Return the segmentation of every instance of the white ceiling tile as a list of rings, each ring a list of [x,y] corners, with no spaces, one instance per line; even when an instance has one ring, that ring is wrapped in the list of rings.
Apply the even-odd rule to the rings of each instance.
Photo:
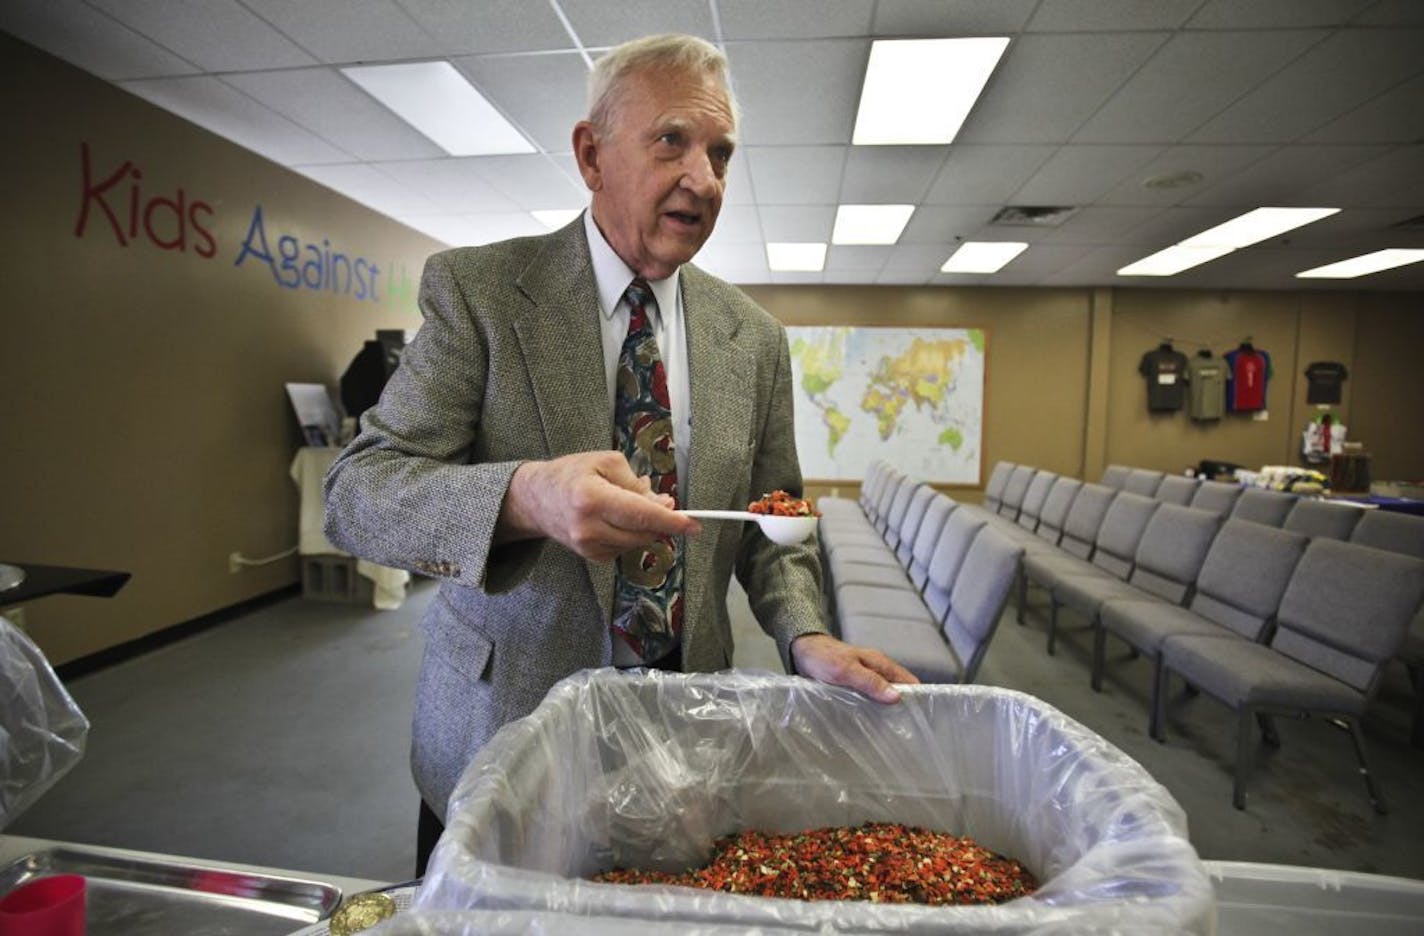
[[[1366,208],[1351,208],[1289,232],[1285,236],[1293,247],[1320,247],[1328,249],[1339,249],[1335,245],[1349,242],[1365,250],[1380,249],[1391,246],[1424,246],[1424,237],[1418,232],[1410,232],[1394,227],[1424,212],[1424,191],[1420,191],[1416,205],[1412,207]]]
[[[1096,248],[1088,245],[1049,245],[1035,244],[1018,256],[998,272],[990,276],[985,282],[990,285],[1002,286],[1019,285],[1036,285],[1046,276],[1075,262]],[[939,274],[934,282],[939,282],[940,278],[948,278],[949,274]]]
[[[198,72],[197,67],[116,21],[111,17],[78,0],[11,0],[0,5],[0,28],[33,45],[107,80],[114,81],[126,79],[183,75]]]
[[[948,245],[957,239],[965,239],[985,226],[1000,209],[1000,204],[988,205],[945,206],[923,205],[918,207],[907,224],[899,239],[900,244],[927,243]]]
[[[869,40],[820,40],[795,42],[729,43],[727,50],[734,89],[742,108],[741,144],[748,146],[783,144],[843,144],[849,142],[869,49]],[[804,94],[788,93],[788,89],[804,89]]]
[[[530,236],[548,233],[545,227],[526,213],[497,213],[401,216],[400,220],[415,229],[452,246],[476,246],[522,236]]]
[[[1071,145],[1060,148],[1014,196],[1013,203],[1023,205],[1086,205],[1121,184],[1124,179],[1161,154],[1163,147],[1139,146]]]
[[[867,271],[861,270],[847,270],[843,271],[831,270],[825,270],[822,274],[822,283],[829,284],[860,285],[867,282]]]
[[[260,104],[214,77],[193,76],[119,82],[124,89],[201,127],[283,165],[350,162],[353,156]]]
[[[401,7],[430,35],[436,38],[447,55],[548,50],[565,50],[573,48],[573,42],[550,4],[533,0],[400,0]]]
[[[826,270],[843,272],[856,270],[875,272],[883,268],[894,246],[868,245],[832,245],[828,248],[826,260]]]
[[[374,210],[393,216],[412,214],[432,214],[439,211],[440,206],[424,196],[413,192],[367,163],[302,166],[293,167],[296,171]]]
[[[1200,4],[1201,0],[1153,0],[1146,2],[1139,0],[1043,0],[1026,27],[1029,32],[1078,32],[1168,29],[1179,27]]]
[[[440,147],[411,127],[332,68],[307,68],[268,72],[231,73],[223,76],[222,81],[364,161],[412,158],[432,158],[445,155]]]
[[[716,235],[702,247],[694,259],[694,263],[705,269],[711,270],[715,267],[742,271],[759,269],[767,270],[765,247],[762,242],[732,243],[714,243]]]
[[[757,201],[754,191],[753,179],[744,148],[738,148],[734,152],[727,174],[727,182],[723,197],[723,205],[754,205]]]
[[[88,0],[94,5],[176,54],[208,71],[259,70],[317,64],[315,59],[262,19],[234,0]]]
[[[1415,0],[1380,0],[1355,18],[1354,25],[1384,26],[1401,26],[1405,25],[1424,26],[1424,5]]]
[[[1424,30],[1412,29],[1338,31],[1191,135],[1192,142],[1290,142],[1333,121],[1408,78],[1424,71]]]
[[[1285,31],[1265,34],[1242,32],[1201,32],[1177,34],[1163,47],[1072,137],[1074,142],[1128,143],[1135,142],[1173,143],[1184,138],[1327,35],[1322,31]]]
[[[849,146],[789,147],[748,147],[743,149],[757,199],[764,204],[830,204],[837,202],[846,153]]]
[[[945,163],[924,200],[930,204],[949,204],[978,205],[1007,202],[1023,185],[1056,151],[1057,147],[1049,145],[990,145],[956,144],[951,147]]]
[[[1169,32],[1075,35],[1029,35],[1013,40],[956,140],[961,143],[1048,143],[1065,141],[1168,39]]]
[[[874,5],[873,0],[837,0],[833,4],[820,0],[717,0],[723,39],[730,41],[748,39],[798,39],[864,35],[869,31]]]
[[[885,262],[884,270],[914,273],[918,273],[928,278],[933,272],[937,272],[953,251],[952,245],[901,243],[893,246]]]
[[[949,146],[851,146],[847,154],[839,201],[843,204],[916,204],[923,197],[943,165]]]
[[[1039,0],[880,0],[876,5],[872,31],[874,35],[885,37],[949,37],[1007,35],[1020,32]]]
[[[880,272],[875,278],[874,282],[878,285],[909,286],[925,285],[937,274],[938,265],[924,270],[892,269],[888,267]]]
[[[475,161],[478,157],[376,163],[372,164],[396,181],[429,198],[449,214],[469,214],[479,212],[513,214],[521,211],[518,204],[492,187],[481,177]],[[525,217],[537,225],[533,218],[525,213]]]
[[[1310,182],[1302,185],[1297,197],[1328,206],[1351,208],[1355,207],[1386,208],[1397,206],[1417,206],[1424,202],[1424,145],[1398,146],[1350,168],[1315,173]]]
[[[1099,205],[1172,205],[1194,196],[1238,171],[1278,150],[1278,146],[1223,146],[1183,145],[1171,148],[1141,167],[1127,179],[1097,200]],[[1149,188],[1144,184],[1147,180],[1186,172],[1197,172],[1202,180],[1194,185],[1177,188]]]
[[[1185,25],[1192,29],[1276,29],[1306,27],[1333,27],[1345,25],[1357,14],[1372,4],[1375,0],[1252,0],[1248,4],[1236,0],[1209,0]]]
[[[1040,277],[1039,284],[1045,286],[1075,286],[1098,285],[1143,286],[1142,278],[1116,277],[1115,271],[1151,252],[1119,246],[1093,248],[1081,257],[1052,273]]]
[[[1317,180],[1344,172],[1367,161],[1387,154],[1390,148],[1381,146],[1288,146],[1184,201],[1186,205],[1202,206],[1299,206],[1302,192]],[[1340,205],[1320,205],[1319,207],[1345,207]]]
[[[720,211],[712,234],[707,243],[722,245],[756,244],[759,250],[763,242],[761,227],[757,208],[752,205],[728,205],[724,204]]]
[[[589,202],[589,194],[581,180],[577,184],[560,166],[555,158],[535,154],[472,157],[465,163],[491,186],[526,211],[582,208]],[[575,169],[570,163],[569,174]]]
[[[762,205],[759,210],[762,233],[767,242],[819,242],[830,243],[835,211],[834,205],[812,206],[794,206]]]
[[[1136,255],[1123,262],[1130,262],[1172,245],[1230,219],[1241,212],[1223,208],[1172,206],[1150,217],[1133,229],[1130,243],[1135,244]]]
[[[793,272],[773,271],[771,275],[771,282],[777,284],[796,284],[801,285],[824,283],[823,274],[819,272]]]
[[[1048,231],[1038,243],[1046,245],[1101,245],[1121,242],[1127,233],[1162,212],[1162,208],[1154,206],[1100,206],[1090,205],[1079,210],[1058,227]]]
[[[1394,87],[1333,121],[1305,137],[1305,143],[1406,143],[1424,139],[1424,74]]]
[[[457,58],[452,61],[486,97],[489,101],[541,148],[547,152],[572,152],[571,138],[574,125],[586,116],[585,102],[588,67],[577,52],[545,55],[475,56]]]
[[[716,40],[710,6],[707,0],[620,0],[615,5],[603,0],[557,0],[584,47],[608,47],[638,36],[674,33],[695,35],[712,41]]]
[[[443,47],[433,36],[427,33],[393,0],[303,0],[299,4],[287,0],[243,0],[245,5],[325,63],[377,62],[442,55]]]

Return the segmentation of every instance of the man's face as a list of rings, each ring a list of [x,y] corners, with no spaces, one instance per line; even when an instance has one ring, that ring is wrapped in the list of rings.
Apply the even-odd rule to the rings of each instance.
[[[694,256],[712,232],[719,212],[734,144],[734,118],[727,96],[711,75],[663,69],[628,76],[601,135],[584,120],[574,130],[575,157],[592,195],[593,218],[612,248],[633,271],[649,279],[663,279]]]

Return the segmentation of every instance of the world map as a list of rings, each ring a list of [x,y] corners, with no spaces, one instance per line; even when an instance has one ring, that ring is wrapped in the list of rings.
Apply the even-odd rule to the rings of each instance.
[[[886,460],[905,473],[929,482],[980,484],[986,336],[982,329],[962,328],[932,329],[873,327],[788,327],[794,385],[796,441],[803,475],[809,480],[860,480],[873,459]]]

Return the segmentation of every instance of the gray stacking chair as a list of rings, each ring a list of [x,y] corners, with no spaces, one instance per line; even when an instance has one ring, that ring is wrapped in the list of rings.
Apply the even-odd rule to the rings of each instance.
[[[1294,495],[1262,488],[1246,488],[1241,493],[1232,509],[1230,516],[1233,519],[1246,520],[1280,528],[1297,498]]]
[[[1125,466],[1110,463],[1104,471],[1099,483],[1115,490],[1121,490],[1132,470]]]
[[[823,496],[817,500],[816,506],[823,518],[839,519],[849,516],[864,516],[866,507],[869,502],[869,490],[884,470],[885,464],[882,460],[875,459],[868,465],[865,476],[859,486],[859,491],[856,497],[834,496]]]
[[[1412,556],[1424,559],[1424,518],[1396,512],[1376,509],[1365,511],[1350,535],[1350,542]]]
[[[906,579],[913,545],[930,503],[937,494],[929,484],[921,484],[915,488],[899,528],[898,545],[893,553],[886,544],[879,546],[846,544],[828,555],[827,562],[833,587],[854,581],[864,584],[898,578]]]
[[[938,620],[928,600],[929,584],[924,598],[913,586],[911,580],[906,586],[866,585],[850,583],[836,586],[836,608],[843,635],[848,626],[855,630],[857,619],[889,619],[925,623],[938,627]],[[929,562],[927,578],[932,581],[938,576],[941,581],[951,584],[974,538],[987,523],[982,517],[957,508],[947,517]]]
[[[1057,547],[1062,536],[1065,522],[1076,495],[1083,485],[1082,481],[1064,476],[1059,476],[1054,482],[1040,511],[1038,524],[1034,532],[1036,537],[1048,547]],[[1030,544],[1030,549],[1039,547]]]
[[[1019,464],[1012,471],[1001,495],[997,513],[1011,522],[1016,521],[1028,489],[1037,472],[1034,468]]]
[[[1130,472],[1122,487],[1123,492],[1133,493],[1146,497],[1153,497],[1165,476],[1163,472],[1144,469],[1134,468]]]
[[[1019,528],[1029,534],[1035,533],[1039,523],[1043,507],[1050,491],[1059,477],[1055,472],[1039,471],[1034,476],[1027,489],[1016,521]]]
[[[1196,494],[1200,483],[1197,479],[1180,475],[1165,475],[1152,497],[1164,503],[1189,506]]]
[[[1337,503],[1325,500],[1304,498],[1297,500],[1283,522],[1281,528],[1313,537],[1324,537],[1348,542],[1352,532],[1365,510],[1356,505]]]
[[[907,571],[912,583],[922,593],[926,587],[929,568],[950,515],[965,508],[947,496],[937,493],[926,510],[926,515],[913,544]]]
[[[885,542],[885,531],[888,527],[890,510],[901,488],[913,483],[907,476],[891,468],[884,483],[879,488],[871,513],[862,518],[847,516],[830,518],[824,517],[818,527],[819,540],[823,554],[829,555],[838,549],[848,545],[882,547]]]
[[[985,488],[983,500],[983,507],[995,513],[999,511],[1002,495],[1010,476],[1017,465],[1011,462],[1001,461],[994,466]]]
[[[1243,490],[1240,484],[1208,480],[1200,484],[1189,505],[1194,508],[1212,511],[1224,517],[1229,516]]]
[[[1372,804],[1379,814],[1388,808],[1366,761],[1359,719],[1376,690],[1383,665],[1397,650],[1416,608],[1424,598],[1424,560],[1319,537],[1310,542],[1283,595],[1270,645],[1216,637],[1176,636],[1163,644],[1157,706],[1165,705],[1165,683],[1171,671],[1238,712],[1238,742],[1233,804],[1243,810],[1256,721],[1268,745],[1280,744],[1271,717],[1280,714],[1296,716],[1320,715],[1343,722],[1350,734]]]
[[[1290,578],[1309,540],[1304,536],[1246,521],[1226,520],[1210,544],[1187,608],[1152,599],[1108,600],[1100,611],[1101,632],[1119,637],[1136,650],[1150,657],[1159,669],[1161,649],[1168,638],[1180,635],[1204,635],[1242,638],[1252,642],[1264,640]],[[1104,648],[1095,645],[1094,686],[1100,687]],[[1157,702],[1154,695],[1148,730],[1153,737],[1160,737]]]
[[[1075,559],[1067,559],[1062,564],[1045,566],[1046,576],[1039,580],[1050,591],[1050,611],[1047,640],[1047,652],[1051,655],[1055,652],[1059,609],[1066,599],[1083,602],[1091,621],[1095,623],[1098,603],[1091,589],[1072,587],[1085,575],[1097,579],[1100,583],[1109,580],[1122,583],[1132,574],[1139,545],[1151,517],[1163,505],[1151,498],[1124,491],[1116,496],[1106,512],[1095,540],[1093,553],[1087,564]]]
[[[1063,528],[1056,549],[1030,549],[1023,558],[1019,610],[1021,624],[1028,585],[1047,586],[1051,581],[1053,570],[1075,560],[1081,560],[1078,565],[1084,565],[1092,555],[1096,538],[1104,516],[1118,492],[1113,489],[1097,484],[1082,484],[1074,498],[1063,524]]]
[[[956,576],[942,630],[959,666],[958,683],[973,683],[1001,617],[1024,550],[1023,546],[1003,536],[994,528],[985,528],[975,539]]]

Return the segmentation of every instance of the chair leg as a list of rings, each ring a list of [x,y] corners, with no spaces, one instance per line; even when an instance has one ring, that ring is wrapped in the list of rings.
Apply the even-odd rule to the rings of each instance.
[[[1233,789],[1233,806],[1240,811],[1245,809],[1246,797],[1245,790],[1253,747],[1254,735],[1252,729],[1253,713],[1250,708],[1243,706],[1239,713],[1237,761]]]
[[[1162,743],[1165,739],[1165,712],[1169,671],[1163,662],[1160,651],[1155,660],[1154,686],[1149,719],[1149,736]]]
[[[1091,687],[1096,692],[1102,692],[1102,680],[1105,661],[1106,627],[1099,621],[1094,624],[1094,637],[1093,656],[1091,672]]]
[[[1280,748],[1280,739],[1272,716],[1265,713],[1258,713],[1256,717],[1263,741],[1272,748]]]
[[[1359,770],[1364,779],[1369,797],[1376,813],[1383,815],[1388,813],[1388,806],[1380,789],[1373,775],[1369,769],[1365,754],[1358,718],[1348,718],[1346,722],[1352,740],[1359,765]]]
[[[1057,621],[1058,621],[1058,604],[1050,592],[1050,611],[1048,627],[1047,644],[1047,653],[1053,656],[1055,652]]]

